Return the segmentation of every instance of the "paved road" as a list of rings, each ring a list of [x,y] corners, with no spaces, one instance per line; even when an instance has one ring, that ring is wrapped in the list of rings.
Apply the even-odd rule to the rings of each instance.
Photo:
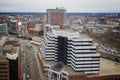
[[[36,60],[36,58],[34,54],[35,54],[35,52],[33,48],[32,49],[32,53],[31,51],[33,62],[34,66],[33,64],[35,73],[36,79],[36,80],[40,80],[40,77],[38,67]]]
[[[23,76],[26,76],[22,78],[24,79],[22,80],[31,80],[31,75],[30,68],[30,64],[28,54],[27,48],[23,45]]]
[[[39,73],[38,65],[36,61],[37,61],[35,56],[35,51],[34,48],[29,44],[29,41],[23,41],[24,49],[23,51],[28,54],[25,54],[25,61],[26,61],[25,65],[27,65],[28,69],[25,68],[25,72],[27,72],[27,70],[29,70],[29,73],[31,73],[30,75],[34,75],[34,80],[40,80],[40,74]],[[30,67],[31,66],[30,63],[32,63],[32,69],[33,69],[33,72],[30,72],[31,70],[30,70]],[[31,56],[31,62],[30,61],[29,59],[30,59],[30,56]],[[31,55],[29,56],[29,55]],[[33,74],[34,73],[34,74]],[[31,76],[30,77],[31,77]]]

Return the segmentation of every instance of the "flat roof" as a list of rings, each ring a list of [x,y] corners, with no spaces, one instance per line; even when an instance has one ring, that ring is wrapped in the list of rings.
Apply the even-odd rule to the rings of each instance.
[[[0,61],[2,61],[6,60],[6,57],[4,56],[0,53]]]
[[[12,50],[12,45],[6,45],[2,47],[2,50]]]
[[[6,37],[0,37],[0,46],[3,46],[4,42],[5,44]]]
[[[13,47],[12,52],[11,53],[7,53],[6,56],[8,59],[15,60],[18,58],[19,51],[19,47]]]
[[[17,20],[9,20],[12,22],[17,22]]]
[[[33,20],[29,20],[26,22],[43,22],[43,20],[31,19]]]
[[[33,36],[32,41],[37,42],[42,42],[44,40],[42,38],[38,37],[34,37]]]
[[[78,31],[71,29],[64,29],[60,30],[54,30],[50,32],[47,32],[51,35],[58,36],[62,36],[74,39],[74,40],[79,39],[91,39],[89,36],[83,33],[81,33]]]
[[[8,37],[5,42],[5,44],[8,44],[19,43],[19,39],[17,38],[12,37]]]
[[[88,40],[91,41],[92,41],[92,37],[91,39],[88,35],[84,34],[80,33],[82,34],[79,34],[79,38],[74,38],[71,40],[78,41],[76,40],[81,41],[83,40],[84,42],[85,40],[88,41]]]
[[[15,60],[16,59],[17,59],[19,51],[19,47],[15,47],[17,46],[13,47],[12,45],[7,45],[0,47],[0,51],[2,51],[2,53],[0,53],[0,58],[1,58],[4,59],[2,58],[7,58]],[[9,50],[9,51],[8,52],[8,50]],[[1,59],[0,59],[0,60],[1,60]]]

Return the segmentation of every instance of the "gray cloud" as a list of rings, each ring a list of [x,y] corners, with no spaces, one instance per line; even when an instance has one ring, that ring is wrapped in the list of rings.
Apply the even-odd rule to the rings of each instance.
[[[119,6],[120,2],[120,0],[0,0],[0,12],[14,12],[12,11],[17,12],[17,11],[22,12],[42,12],[40,11],[44,12],[47,10],[45,9],[52,8],[60,7],[64,7],[66,8],[68,12],[119,12],[120,10]]]

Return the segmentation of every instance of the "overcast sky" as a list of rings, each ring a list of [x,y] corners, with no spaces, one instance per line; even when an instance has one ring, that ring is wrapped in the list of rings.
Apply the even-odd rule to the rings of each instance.
[[[68,12],[120,12],[120,0],[0,0],[0,12],[46,12],[46,9],[60,7],[64,7],[67,11]]]

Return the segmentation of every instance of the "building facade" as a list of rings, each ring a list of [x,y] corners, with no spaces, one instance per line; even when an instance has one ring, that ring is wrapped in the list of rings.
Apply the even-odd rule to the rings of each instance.
[[[6,23],[2,24],[0,24],[0,35],[8,35],[9,33],[8,32],[8,28]]]
[[[27,29],[31,28],[35,28],[36,24],[43,24],[43,21],[42,20],[38,20],[32,19],[33,20],[28,20],[27,23]]]
[[[36,36],[42,36],[43,34],[43,25],[41,24],[37,24],[36,23],[35,28],[28,28],[28,34]]]
[[[17,33],[18,29],[18,21],[16,20],[11,20],[9,26],[9,32],[13,34],[17,34],[18,32]]]
[[[68,62],[68,66],[69,65],[76,71],[78,71],[86,73],[99,73],[100,56],[99,54],[96,54],[96,47],[91,44],[93,44],[92,39],[71,39],[73,40],[69,40],[68,45],[69,43],[67,50],[68,48],[68,55],[66,56],[69,56]]]
[[[10,80],[9,77],[10,76],[9,73],[9,61],[1,55],[0,56],[0,80]]]
[[[55,9],[47,9],[46,20],[47,25],[48,24],[55,25],[60,25],[61,30],[63,28],[64,20],[65,22],[66,13],[65,15],[66,11],[64,8],[57,8]]]
[[[21,74],[22,76],[21,71],[21,54],[20,56],[21,52],[21,47],[18,40],[15,38],[7,38],[3,41],[5,41],[1,47],[0,45],[0,80],[21,80]]]

